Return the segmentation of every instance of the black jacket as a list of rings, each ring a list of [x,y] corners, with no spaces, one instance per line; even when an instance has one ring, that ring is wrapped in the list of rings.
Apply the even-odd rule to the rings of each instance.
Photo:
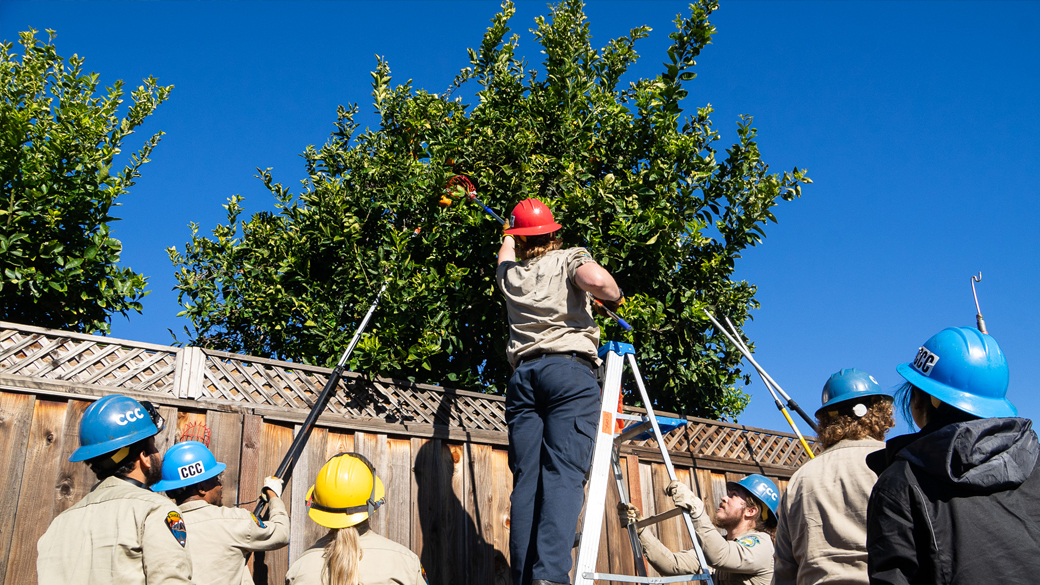
[[[887,443],[886,449],[867,456],[868,465],[880,474],[869,499],[867,521],[868,570],[871,584],[1040,584],[1040,466],[1036,466],[1040,444],[1028,418],[973,419],[942,425],[928,425],[918,433],[894,438]]]

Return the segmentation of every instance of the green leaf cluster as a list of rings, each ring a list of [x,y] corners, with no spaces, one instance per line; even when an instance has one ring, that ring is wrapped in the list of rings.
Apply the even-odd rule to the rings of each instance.
[[[506,1],[446,94],[433,94],[405,83],[394,86],[388,64],[380,58],[372,75],[372,97],[380,122],[378,128],[359,131],[356,106],[339,109],[335,130],[323,146],[304,151],[308,178],[295,195],[262,170],[260,176],[277,200],[277,210],[241,220],[241,198],[233,197],[227,206],[229,222],[203,237],[196,226],[184,252],[170,249],[193,342],[204,346],[315,363],[333,364],[383,281],[390,283],[386,296],[349,365],[359,371],[495,392],[503,390],[511,372],[505,358],[506,314],[493,277],[500,227],[459,190],[448,193],[451,206],[438,205],[452,176],[465,175],[475,181],[480,199],[504,216],[523,198],[538,197],[553,209],[567,246],[584,246],[615,276],[629,297],[620,314],[637,328],[630,335],[602,320],[603,339],[633,342],[656,407],[713,417],[735,417],[746,405],[738,354],[713,330],[701,310],[708,307],[742,324],[756,304],[753,284],[732,280],[734,262],[747,247],[761,243],[775,204],[799,196],[801,184],[811,182],[801,169],[773,175],[761,158],[750,116],[737,121],[738,142],[719,153],[708,107],[683,112],[695,61],[715,31],[708,19],[717,4],[702,0],[677,19],[662,74],[623,85],[622,78],[637,58],[636,42],[650,33],[645,25],[594,50],[581,1],[564,0],[532,29],[545,57],[537,72],[517,56],[518,37],[509,33],[514,4]],[[452,93],[475,84],[475,104],[466,104]]]
[[[32,30],[20,34],[21,55],[16,52],[13,43],[0,43],[0,261],[0,320],[85,332],[108,332],[111,314],[142,310],[140,301],[145,295],[146,277],[119,265],[122,243],[111,236],[112,208],[134,182],[163,133],[158,131],[135,153],[118,173],[113,174],[113,160],[121,151],[123,143],[168,96],[173,86],[162,87],[151,77],[130,93],[133,103],[120,115],[124,93],[122,80],[98,94],[98,73],[83,73],[84,60],[76,55],[66,61],[56,53],[53,30],[44,44]]]

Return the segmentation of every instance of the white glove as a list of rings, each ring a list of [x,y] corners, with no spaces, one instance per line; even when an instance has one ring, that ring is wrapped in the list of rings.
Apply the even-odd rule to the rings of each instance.
[[[261,493],[266,489],[271,490],[275,496],[280,498],[282,493],[284,483],[282,479],[273,476],[265,479]]]
[[[671,482],[665,489],[665,494],[671,496],[676,507],[685,509],[694,517],[698,517],[704,512],[704,505],[702,500],[692,493],[687,485],[676,480]]]
[[[638,508],[632,504],[627,504],[619,501],[617,508],[619,518],[622,528],[624,528],[643,519]]]

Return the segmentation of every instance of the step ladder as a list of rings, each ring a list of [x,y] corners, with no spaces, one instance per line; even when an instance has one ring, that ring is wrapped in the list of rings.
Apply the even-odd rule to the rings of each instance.
[[[635,559],[636,576],[595,573],[610,475],[612,471],[621,501],[627,504],[630,500],[620,467],[619,448],[622,442],[641,436],[652,437],[656,440],[670,480],[676,480],[676,474],[663,439],[662,427],[669,431],[686,422],[682,420],[655,416],[636,362],[634,346],[626,343],[610,342],[600,348],[599,357],[605,361],[603,369],[601,420],[594,447],[584,514],[576,541],[578,549],[574,585],[592,585],[597,581],[662,584],[704,580],[709,585],[713,584],[690,514],[679,507],[628,526],[628,533]],[[697,574],[660,577],[648,577],[637,529],[682,514],[702,571]],[[645,416],[626,415],[616,412],[619,401],[625,355],[647,411]],[[619,433],[615,432],[617,420],[636,421],[627,426]]]

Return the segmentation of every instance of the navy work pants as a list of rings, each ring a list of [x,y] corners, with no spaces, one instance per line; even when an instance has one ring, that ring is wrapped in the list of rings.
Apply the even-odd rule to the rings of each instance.
[[[594,373],[586,365],[563,356],[547,356],[541,359],[523,362],[510,378],[506,396],[506,417],[509,433],[509,463],[513,476],[510,519],[510,548],[513,585],[528,585],[534,578],[568,584],[572,560],[571,555],[579,516],[583,505],[585,476],[589,466],[601,403],[599,386]]]

